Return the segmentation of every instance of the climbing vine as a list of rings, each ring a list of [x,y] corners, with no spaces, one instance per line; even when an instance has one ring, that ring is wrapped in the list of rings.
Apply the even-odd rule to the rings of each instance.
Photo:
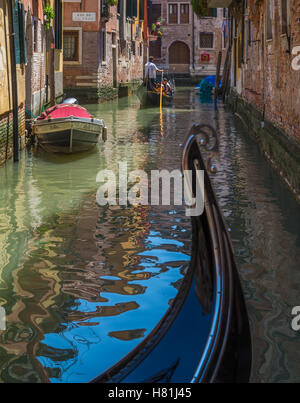
[[[105,0],[106,5],[109,6],[114,6],[118,5],[118,0]]]
[[[47,3],[44,7],[43,11],[45,22],[45,29],[47,32],[50,28],[51,21],[54,19],[55,15],[53,8],[51,7],[49,3]]]
[[[208,9],[207,0],[191,0],[191,4],[194,12],[199,16],[206,16],[208,13]]]

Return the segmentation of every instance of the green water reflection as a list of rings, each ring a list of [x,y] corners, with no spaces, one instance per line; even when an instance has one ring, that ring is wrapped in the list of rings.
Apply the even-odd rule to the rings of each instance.
[[[299,263],[300,259],[299,206],[267,164],[242,127],[238,126],[230,112],[220,105],[217,111],[211,103],[203,103],[193,91],[182,89],[177,92],[174,106],[165,109],[161,117],[157,109],[140,109],[138,99],[134,97],[102,105],[86,105],[92,114],[104,119],[109,129],[108,140],[91,153],[75,156],[55,156],[39,151],[23,152],[18,166],[10,162],[0,170],[0,304],[7,312],[7,330],[0,333],[0,382],[86,382],[119,360],[142,340],[158,322],[175,296],[189,261],[191,242],[190,222],[181,207],[99,207],[96,203],[96,175],[102,168],[117,171],[119,161],[127,161],[129,170],[180,169],[181,146],[191,125],[200,122],[214,124],[220,135],[219,171],[213,179],[220,204],[231,232],[250,317],[253,343],[252,381],[296,381],[300,379],[299,357],[300,345],[299,334],[290,329],[291,307],[299,304]]]

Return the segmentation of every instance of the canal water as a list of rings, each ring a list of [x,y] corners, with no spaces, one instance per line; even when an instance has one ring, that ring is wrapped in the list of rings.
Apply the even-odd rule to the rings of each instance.
[[[136,96],[101,105],[95,104],[85,105],[93,115],[104,119],[108,127],[108,141],[90,153],[74,156],[51,155],[39,150],[22,151],[19,165],[10,163],[0,169],[0,304],[6,313],[6,331],[0,331],[0,382],[87,382],[122,358],[147,336],[163,316],[176,294],[189,263],[191,247],[191,227],[183,206],[100,207],[96,202],[96,194],[100,185],[96,180],[98,172],[108,168],[118,174],[119,162],[127,162],[128,171],[142,170],[150,174],[151,170],[180,169],[182,144],[192,124],[200,122],[213,125],[219,133],[220,151],[216,158],[218,171],[212,178],[218,198],[231,234],[250,318],[253,346],[252,382],[295,382],[300,380],[300,333],[292,330],[292,307],[300,305],[300,235],[299,231],[300,207],[284,185],[268,165],[256,146],[230,112],[221,103],[216,111],[212,102],[203,101],[190,89],[178,89],[174,105],[165,109],[161,115],[157,108],[142,109]]]

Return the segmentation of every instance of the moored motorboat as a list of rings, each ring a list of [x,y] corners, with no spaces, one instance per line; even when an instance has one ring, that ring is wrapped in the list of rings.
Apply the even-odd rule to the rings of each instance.
[[[107,129],[103,120],[94,118],[90,114],[86,109],[77,104],[74,98],[65,100],[62,104],[55,105],[44,112],[33,122],[32,130],[38,144],[44,149],[49,152],[70,154],[89,150],[97,144],[101,135],[105,142],[107,135]]]

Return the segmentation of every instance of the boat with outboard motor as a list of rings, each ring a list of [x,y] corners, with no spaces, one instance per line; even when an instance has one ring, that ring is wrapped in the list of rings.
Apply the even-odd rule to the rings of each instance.
[[[101,135],[104,142],[107,138],[107,129],[103,120],[94,118],[86,109],[80,106],[75,98],[69,98],[60,103],[48,109],[35,119],[32,125],[32,130],[38,144],[44,149],[49,152],[70,154],[89,150],[97,144]]]

